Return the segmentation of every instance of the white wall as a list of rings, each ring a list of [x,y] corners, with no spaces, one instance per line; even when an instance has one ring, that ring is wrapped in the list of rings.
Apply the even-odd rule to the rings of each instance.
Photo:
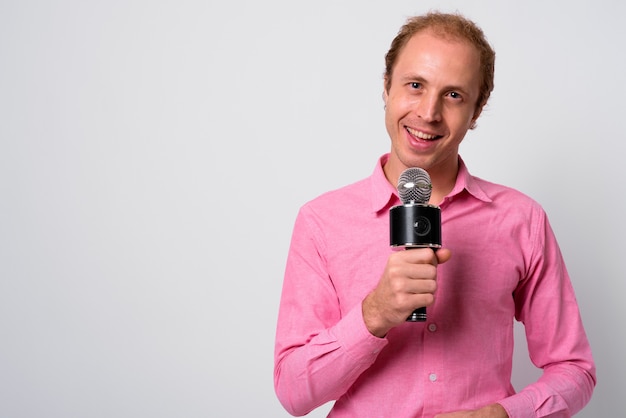
[[[605,0],[500,2],[496,1],[297,2],[284,0],[220,2],[185,0],[77,1],[3,0],[0,11],[0,417],[287,417],[275,398],[272,385],[273,339],[283,271],[293,221],[299,205],[321,193],[369,175],[378,156],[389,149],[383,122],[382,85],[383,55],[405,17],[434,8],[462,11],[481,25],[497,51],[496,89],[476,131],[469,133],[461,152],[475,175],[516,187],[537,199],[547,210],[567,260],[597,362],[599,383],[591,403],[579,416],[587,418],[620,414],[626,376],[623,289],[624,211],[622,157],[625,105],[624,2]],[[517,388],[536,377],[521,346],[515,360]],[[327,406],[309,415],[324,417]]]

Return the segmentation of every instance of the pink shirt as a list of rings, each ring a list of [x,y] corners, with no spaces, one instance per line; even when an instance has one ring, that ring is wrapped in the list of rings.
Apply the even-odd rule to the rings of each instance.
[[[397,417],[433,417],[436,413],[476,408],[498,401],[512,417],[569,417],[583,408],[591,398],[596,379],[594,362],[581,320],[574,292],[556,241],[545,214],[535,201],[515,190],[471,176],[462,161],[454,190],[441,202],[443,246],[452,250],[452,260],[439,266],[436,303],[429,308],[426,323],[405,323],[391,330],[384,339],[370,335],[363,322],[361,302],[376,285],[391,251],[389,244],[389,208],[400,203],[396,191],[382,173],[387,154],[380,159],[371,177],[321,196],[302,207],[296,220],[286,267],[277,328],[275,352],[275,388],[279,399],[289,413],[300,416],[331,400],[337,400],[328,417]],[[514,317],[525,325],[531,361],[544,370],[541,379],[516,394],[511,384]]]

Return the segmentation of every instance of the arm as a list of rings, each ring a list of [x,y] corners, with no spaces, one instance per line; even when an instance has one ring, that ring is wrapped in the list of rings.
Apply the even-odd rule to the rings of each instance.
[[[533,219],[536,237],[528,272],[515,292],[516,316],[525,326],[530,358],[536,366],[543,369],[543,374],[537,382],[525,388],[517,394],[500,402],[511,417],[569,417],[579,411],[589,402],[596,382],[595,367],[588,341],[584,330],[573,289],[556,240],[544,212],[540,212],[537,219]]]
[[[369,333],[363,322],[361,306],[357,303],[342,314],[339,299],[326,266],[324,239],[313,222],[301,212],[296,220],[286,266],[279,312],[276,338],[274,380],[277,396],[287,411],[294,415],[304,415],[319,406],[344,394],[362,372],[374,362],[379,352],[388,342],[384,339],[378,338]]]

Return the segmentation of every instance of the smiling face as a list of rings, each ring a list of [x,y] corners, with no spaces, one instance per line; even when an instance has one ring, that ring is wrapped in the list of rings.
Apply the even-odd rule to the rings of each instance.
[[[414,34],[401,51],[393,68],[388,90],[384,90],[386,128],[391,139],[391,154],[384,168],[386,176],[394,184],[403,170],[410,167],[419,167],[428,171],[434,183],[454,181],[458,168],[458,148],[466,133],[480,114],[477,104],[481,82],[480,57],[478,50],[468,42],[436,35],[430,29]]]

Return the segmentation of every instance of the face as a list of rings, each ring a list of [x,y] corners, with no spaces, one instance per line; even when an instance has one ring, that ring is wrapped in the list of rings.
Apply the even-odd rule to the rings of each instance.
[[[435,35],[428,30],[416,34],[409,40],[400,53],[393,69],[389,90],[384,92],[386,128],[391,140],[391,155],[384,169],[389,181],[395,181],[403,170],[410,167],[420,167],[428,171],[432,180],[456,178],[458,166],[458,148],[466,133],[478,116],[476,106],[480,85],[480,56],[478,50],[467,42],[446,39]]]

